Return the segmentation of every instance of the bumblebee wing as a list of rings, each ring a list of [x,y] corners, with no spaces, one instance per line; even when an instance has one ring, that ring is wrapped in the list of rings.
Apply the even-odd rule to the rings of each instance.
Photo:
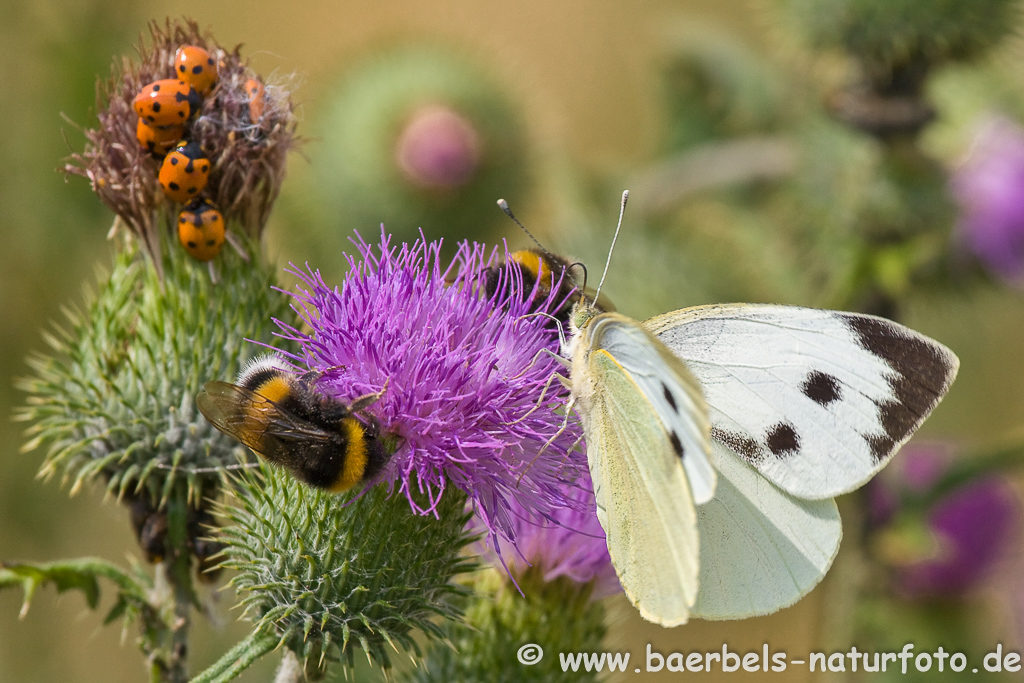
[[[195,401],[200,411],[219,430],[237,439],[255,452],[272,461],[289,463],[295,458],[287,443],[298,441],[330,441],[331,435],[309,423],[297,418],[281,408],[274,402],[253,391],[237,385],[219,381],[207,382]]]

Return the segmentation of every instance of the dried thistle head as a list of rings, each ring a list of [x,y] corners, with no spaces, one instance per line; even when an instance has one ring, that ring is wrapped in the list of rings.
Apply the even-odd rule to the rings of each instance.
[[[204,196],[218,205],[230,230],[238,231],[249,237],[259,237],[284,179],[287,150],[296,144],[295,119],[288,89],[268,82],[258,94],[260,107],[250,107],[253,96],[245,86],[250,81],[264,82],[248,66],[238,47],[226,50],[192,20],[182,22],[167,20],[163,26],[151,23],[149,43],[141,37],[137,59],[124,57],[113,65],[112,77],[97,84],[97,127],[84,130],[87,141],[83,152],[72,154],[64,169],[66,173],[87,177],[99,198],[116,213],[122,223],[141,241],[159,272],[162,265],[160,231],[171,231],[178,207],[164,195],[157,179],[161,161],[140,145],[137,135],[139,118],[132,104],[138,94],[150,82],[175,77],[174,54],[182,45],[197,45],[217,59],[219,79],[186,126],[183,137],[198,142],[212,166]]]

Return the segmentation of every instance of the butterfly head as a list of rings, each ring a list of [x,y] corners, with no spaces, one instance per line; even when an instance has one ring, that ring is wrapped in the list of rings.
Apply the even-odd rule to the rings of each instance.
[[[581,338],[595,317],[599,315],[602,311],[594,305],[593,301],[582,295],[574,304],[568,321],[571,334],[568,340],[562,344],[562,356],[571,358]]]

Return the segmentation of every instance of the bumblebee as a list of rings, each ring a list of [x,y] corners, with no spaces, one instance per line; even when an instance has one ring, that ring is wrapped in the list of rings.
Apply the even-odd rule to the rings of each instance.
[[[538,248],[516,251],[508,255],[503,264],[488,267],[483,274],[484,293],[489,297],[493,297],[500,287],[506,290],[516,278],[507,271],[514,268],[518,270],[524,293],[533,293],[529,304],[530,310],[536,310],[548,299],[552,286],[557,285],[558,291],[554,298],[559,308],[550,312],[566,329],[573,305],[584,296],[593,301],[593,289],[581,287],[572,276],[571,269],[575,266],[566,259]],[[615,306],[602,294],[594,305],[600,312],[615,311]]]
[[[382,437],[375,421],[358,419],[354,414],[378,400],[384,391],[363,396],[348,404],[323,394],[315,388],[322,373],[314,371],[299,376],[287,371],[275,356],[256,358],[244,368],[235,384],[219,381],[208,381],[195,400],[199,409],[209,422],[221,431],[235,438],[265,459],[288,470],[298,479],[311,486],[334,492],[342,492],[380,472],[394,450],[388,446],[390,440]]]

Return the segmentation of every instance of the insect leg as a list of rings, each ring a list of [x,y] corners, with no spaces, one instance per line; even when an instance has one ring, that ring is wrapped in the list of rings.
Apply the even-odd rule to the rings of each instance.
[[[575,404],[575,396],[568,401],[565,410],[565,416],[562,424],[557,432],[549,439],[544,444],[520,475],[517,481],[517,485],[531,468],[537,460],[547,449],[568,427],[570,417]],[[573,449],[579,441],[578,440],[573,445]],[[551,375],[553,378],[560,375]],[[571,447],[567,453],[572,450]]]
[[[502,424],[506,426],[517,424],[526,419],[542,405],[546,394],[552,383],[557,377],[564,386],[565,377],[557,373],[552,373],[544,385],[541,393],[534,407],[518,419],[508,422]]]
[[[366,408],[376,402],[382,397],[386,390],[389,382],[389,378],[386,378],[385,383],[381,390],[377,392],[364,395],[353,400],[349,407],[350,411],[357,412]]]

